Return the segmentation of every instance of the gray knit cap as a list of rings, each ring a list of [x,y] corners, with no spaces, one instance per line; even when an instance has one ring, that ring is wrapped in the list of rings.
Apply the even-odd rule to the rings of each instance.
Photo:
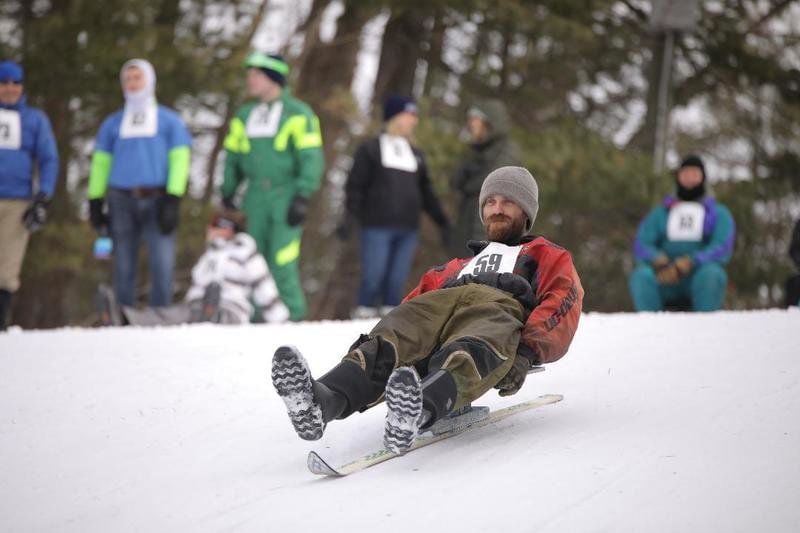
[[[496,194],[501,195],[511,200],[521,208],[528,218],[525,229],[527,234],[531,229],[538,211],[538,186],[532,174],[526,168],[514,166],[505,166],[493,170],[485,179],[482,185],[479,197],[479,216],[483,224],[483,206],[489,196]]]

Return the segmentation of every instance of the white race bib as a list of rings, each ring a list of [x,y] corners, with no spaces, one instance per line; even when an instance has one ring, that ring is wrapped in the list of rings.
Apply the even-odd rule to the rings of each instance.
[[[263,103],[254,107],[248,116],[246,127],[246,133],[249,138],[253,138],[274,137],[278,130],[282,113],[283,105],[282,101],[278,100],[271,104]]]
[[[671,241],[686,241],[697,242],[702,241],[705,216],[705,210],[703,205],[697,202],[688,201],[675,204],[670,210],[667,222],[667,238]]]
[[[516,264],[522,245],[514,246],[508,246],[504,244],[496,242],[492,242],[478,254],[468,263],[465,266],[459,274],[459,278],[466,275],[476,275],[484,273],[499,273],[512,272]]]
[[[16,150],[21,149],[21,120],[20,113],[15,110],[0,109],[0,148]]]
[[[416,172],[418,168],[418,161],[408,141],[405,137],[382,134],[380,138],[381,163],[384,168],[390,168],[410,172]]]
[[[155,137],[157,133],[158,125],[158,111],[157,104],[153,103],[142,108],[134,110],[127,107],[125,108],[119,134],[119,138],[132,138]]]

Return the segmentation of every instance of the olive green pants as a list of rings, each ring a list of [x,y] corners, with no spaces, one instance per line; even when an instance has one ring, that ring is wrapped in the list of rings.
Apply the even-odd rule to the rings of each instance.
[[[382,357],[377,352],[394,352],[394,367],[427,364],[425,375],[441,368],[448,370],[456,381],[458,396],[454,409],[467,405],[484,394],[500,381],[510,369],[517,351],[524,314],[523,306],[506,292],[476,283],[461,286],[428,292],[398,306],[382,319],[370,333],[369,338],[379,340],[378,345],[390,344],[393,350],[367,350],[366,343],[355,345],[343,360],[356,363],[368,373],[382,364],[366,359]],[[389,366],[392,362],[384,362],[383,367]],[[381,376],[385,386],[385,376]]]

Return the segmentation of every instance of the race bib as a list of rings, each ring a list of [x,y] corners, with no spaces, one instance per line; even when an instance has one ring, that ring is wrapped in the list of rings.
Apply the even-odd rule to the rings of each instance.
[[[416,172],[418,168],[418,161],[407,139],[403,137],[384,134],[380,136],[381,163],[384,168],[390,168],[410,172]]]
[[[0,109],[0,148],[7,149],[17,150],[21,148],[21,118],[19,112],[15,110],[10,110]]]
[[[486,273],[499,273],[512,272],[516,264],[522,245],[514,246],[508,246],[504,244],[496,242],[491,242],[487,247],[474,257],[465,266],[459,274],[458,278],[468,275],[476,275]]]
[[[153,104],[140,109],[134,110],[126,108],[124,112],[119,134],[120,138],[133,138],[152,137],[156,136],[158,125],[158,118],[157,105]]]
[[[248,117],[246,127],[246,133],[249,138],[270,137],[274,137],[278,130],[282,113],[283,105],[282,101],[277,101],[271,104],[263,103],[253,108]]]
[[[667,222],[667,238],[671,241],[688,241],[697,242],[702,240],[705,217],[705,210],[702,204],[695,202],[679,202],[671,208]]]

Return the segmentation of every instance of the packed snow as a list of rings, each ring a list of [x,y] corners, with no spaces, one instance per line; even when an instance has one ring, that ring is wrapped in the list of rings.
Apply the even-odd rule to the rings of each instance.
[[[441,442],[342,479],[319,478],[306,470],[306,454],[312,448],[337,465],[380,447],[384,406],[330,424],[323,439],[312,443],[298,440],[268,379],[272,351],[280,344],[294,344],[303,351],[317,376],[335,364],[354,340],[373,325],[373,321],[331,322],[233,327],[204,325],[164,328],[68,329],[0,334],[0,531],[75,532],[175,531],[420,532],[754,531],[791,532],[800,530],[800,356],[798,347],[800,310],[698,314],[585,314],[569,354],[531,377],[519,394],[505,399],[490,391],[479,403],[498,408],[546,393],[563,393],[565,400]]]

